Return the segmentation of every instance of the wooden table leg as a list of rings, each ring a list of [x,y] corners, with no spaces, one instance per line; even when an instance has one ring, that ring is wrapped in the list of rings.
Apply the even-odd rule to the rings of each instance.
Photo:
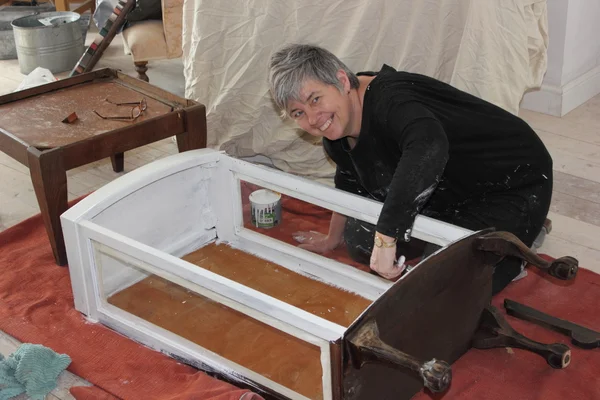
[[[124,153],[117,153],[113,155],[112,154],[111,159],[112,167],[114,172],[122,172],[124,169]]]
[[[67,201],[67,177],[63,162],[62,154],[62,150],[58,148],[51,150],[41,151],[33,147],[28,147],[28,162],[32,181],[40,209],[56,262],[59,266],[67,264],[66,250],[60,220],[60,215],[67,210],[68,206]]]
[[[204,105],[197,105],[182,111],[184,120],[185,132],[181,134],[176,135],[178,148],[179,152],[189,151],[188,150],[205,148],[207,144],[207,135],[206,110]]]

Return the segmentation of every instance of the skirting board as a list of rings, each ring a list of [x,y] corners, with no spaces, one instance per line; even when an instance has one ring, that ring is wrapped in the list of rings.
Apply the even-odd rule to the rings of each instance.
[[[526,93],[521,103],[521,108],[555,116],[561,117],[600,93],[600,64],[586,73],[561,87],[553,85],[543,84],[539,90]]]

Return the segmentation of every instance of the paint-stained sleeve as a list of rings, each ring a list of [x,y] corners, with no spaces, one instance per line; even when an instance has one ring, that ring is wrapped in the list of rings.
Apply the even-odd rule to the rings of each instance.
[[[382,116],[384,123],[384,135],[391,135],[393,140],[397,143],[401,156],[392,179],[377,225],[377,232],[406,241],[410,240],[413,225],[415,217],[421,210],[435,189],[441,177],[448,159],[449,147],[447,137],[441,124],[433,114],[425,106],[414,102],[387,105]]]

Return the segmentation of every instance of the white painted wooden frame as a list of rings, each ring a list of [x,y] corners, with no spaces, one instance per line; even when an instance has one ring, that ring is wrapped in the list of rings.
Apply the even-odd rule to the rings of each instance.
[[[118,236],[111,239],[109,245],[101,244],[98,240],[107,239],[88,225],[88,231],[96,256],[102,254],[124,261],[128,264],[163,278],[198,294],[253,318],[283,332],[319,347],[321,351],[321,364],[328,367],[323,369],[323,387],[331,391],[330,350],[329,341],[338,339],[343,334],[344,328],[327,321],[332,329],[337,331],[328,332],[317,324],[314,328],[326,338],[320,337],[307,333],[307,329],[299,329],[303,324],[302,316],[293,315],[299,313],[307,313],[248,288],[218,276],[214,277],[212,273],[190,265],[181,259],[164,254],[157,254],[154,249],[134,248],[128,239]],[[142,326],[144,335],[139,337],[143,343],[161,351],[161,342],[170,342],[176,349],[193,350],[195,361],[215,368],[247,384],[255,386],[257,382],[293,399],[305,399],[307,398],[240,365],[230,361],[194,343],[107,303],[102,285],[103,280],[99,277],[95,288],[100,293],[98,306],[99,322],[106,324],[120,324],[126,327],[124,333],[128,335]],[[95,265],[95,273],[100,276],[102,272],[102,262]],[[246,290],[252,292],[259,300],[245,294]],[[191,355],[184,352],[182,358],[189,360]],[[267,300],[264,304],[256,304],[260,299]],[[331,399],[331,396],[324,395],[324,399]],[[316,319],[311,314],[308,319]],[[173,268],[180,264],[181,269]],[[201,274],[194,274],[199,269]],[[269,312],[256,311],[265,309]],[[249,307],[246,302],[254,305]]]
[[[297,272],[359,294],[371,300],[375,300],[391,286],[391,282],[327,258],[244,228],[241,203],[240,180],[252,183],[322,207],[376,225],[382,208],[381,203],[348,193],[267,167],[248,163],[237,159],[227,157],[222,160],[222,165],[218,172],[220,178],[215,180],[211,191],[219,207],[217,227],[220,239],[229,242],[235,247],[277,263]],[[424,216],[420,215],[415,220],[412,236],[430,243],[444,246],[472,233],[472,231]],[[231,194],[223,197],[222,192]]]
[[[76,308],[87,316],[153,348],[175,355],[210,370],[216,370],[244,383],[258,383],[293,399],[305,399],[301,395],[201,347],[107,303],[106,298],[106,285],[116,288],[137,282],[143,275],[124,272],[128,266],[159,276],[247,315],[297,338],[320,347],[323,373],[323,399],[332,399],[329,343],[342,338],[346,328],[182,260],[181,257],[216,239],[279,264],[294,271],[374,300],[381,296],[392,284],[383,279],[257,233],[243,227],[240,180],[256,184],[351,217],[376,224],[382,204],[266,167],[258,166],[232,158],[220,152],[205,149],[186,152],[153,162],[110,183],[84,199],[61,216]],[[418,215],[413,228],[413,237],[443,246],[468,235],[471,231]],[[151,220],[161,221],[164,226],[152,226]],[[152,214],[150,221],[136,221],[145,217]],[[146,223],[148,229],[140,229],[139,223]],[[98,261],[110,257],[111,263]]]

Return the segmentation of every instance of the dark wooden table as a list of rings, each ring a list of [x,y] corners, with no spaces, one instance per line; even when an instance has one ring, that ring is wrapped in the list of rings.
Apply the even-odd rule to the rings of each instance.
[[[124,171],[124,152],[176,135],[179,152],[206,147],[206,136],[207,132],[205,106],[196,102],[172,94],[147,83],[110,69],[102,69],[22,91],[0,96],[0,150],[29,168],[35,192],[57,265],[65,265],[67,261],[65,246],[59,217],[67,208],[67,178],[66,171],[110,156],[114,172]],[[144,99],[148,106],[136,120],[109,120],[100,118],[93,110],[104,116],[130,116],[132,106],[119,106],[109,103],[106,98],[113,102],[138,102]],[[75,111],[79,119],[71,123],[63,123],[63,119]]]

